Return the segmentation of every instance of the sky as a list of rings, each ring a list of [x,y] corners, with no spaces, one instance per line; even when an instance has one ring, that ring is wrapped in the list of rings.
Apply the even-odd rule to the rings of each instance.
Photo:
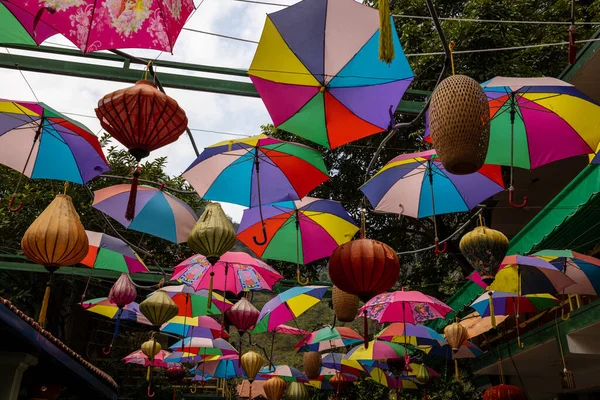
[[[272,122],[261,99],[166,88],[166,93],[175,99],[187,113],[190,128],[229,132],[251,136],[260,133],[260,126]],[[155,58],[160,55],[160,59],[207,65],[244,69],[248,69],[256,49],[256,44],[232,40],[183,30],[175,46],[173,55],[150,50],[125,50],[140,57]],[[197,10],[186,24],[188,28],[259,41],[266,15],[282,7],[239,2],[234,0],[195,0]],[[131,85],[121,83],[28,72],[23,72],[38,99],[58,111],[94,116],[94,109],[99,99],[108,93]],[[177,142],[153,152],[151,157],[168,156],[167,174],[179,176],[196,157],[185,133]],[[0,87],[0,98],[15,100],[36,101],[35,97],[20,73],[15,70],[0,69],[3,83]],[[238,138],[233,136],[204,132],[193,132],[194,138],[200,149],[219,141]],[[241,219],[243,207],[222,202],[224,210],[237,222]],[[69,115],[97,133],[101,130],[98,119]],[[51,46],[55,43],[72,46],[66,39],[55,35],[43,44]],[[276,3],[293,4],[298,0],[277,0]],[[11,54],[33,55],[26,52],[10,49]],[[157,68],[158,77],[161,71]],[[235,78],[226,77],[229,81]],[[0,48],[6,54],[6,49]]]

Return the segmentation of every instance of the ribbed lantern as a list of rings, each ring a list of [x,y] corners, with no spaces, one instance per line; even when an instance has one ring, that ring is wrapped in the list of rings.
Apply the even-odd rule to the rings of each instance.
[[[121,309],[135,300],[137,293],[135,286],[131,282],[126,273],[122,273],[120,277],[111,288],[109,293],[108,298],[111,303],[116,304],[119,309]]]
[[[474,79],[464,75],[453,75],[443,80],[432,93],[428,115],[431,139],[440,160],[447,171],[453,174],[462,175],[473,173],[482,167],[486,158],[489,144],[490,130],[490,110],[487,97],[483,89]]]
[[[251,350],[243,354],[240,358],[241,366],[248,379],[251,384],[262,367],[264,362],[264,358],[259,354]]]
[[[142,302],[139,306],[140,311],[154,326],[159,326],[165,323],[177,315],[179,310],[177,305],[165,291],[161,290],[158,290]]]
[[[338,371],[337,371],[335,375],[331,378],[329,382],[337,392],[339,392],[343,390],[349,383],[349,382],[345,375]]]
[[[185,112],[175,100],[158,90],[155,84],[146,80],[140,80],[133,86],[107,94],[98,102],[98,106],[95,111],[102,127],[113,137],[127,148],[132,156],[139,162],[143,158],[148,156],[150,152],[176,141],[187,127],[188,121]],[[133,173],[133,177],[128,205],[125,216],[127,220],[132,220],[135,215],[135,207],[137,192],[137,185],[140,174],[139,168],[137,166]]]
[[[451,347],[453,352],[457,352],[464,343],[468,338],[468,333],[467,329],[458,322],[455,322],[445,327],[444,333],[446,340]]]
[[[243,334],[252,329],[256,323],[261,312],[244,297],[242,297],[239,301],[234,304],[225,314],[227,318],[237,329],[240,335],[239,353],[242,353],[242,338]]]
[[[47,283],[38,321],[44,327],[50,297],[53,274],[59,267],[77,264],[85,258],[89,249],[88,237],[72,202],[71,197],[65,194],[58,194],[55,198],[27,229],[21,240],[21,247],[26,257],[36,263],[44,266],[50,273],[50,277]]]
[[[205,256],[211,264],[216,263],[221,256],[235,246],[236,235],[235,230],[223,210],[220,204],[209,202],[206,207],[189,236],[187,242],[190,248],[196,252]]]
[[[362,299],[366,300],[391,288],[400,277],[400,266],[397,254],[391,247],[379,241],[368,239],[358,239],[341,245],[334,251],[329,260],[329,275],[333,284],[343,291],[350,294],[355,295]]]
[[[286,400],[309,400],[309,394],[305,384],[300,382],[290,382],[286,391],[285,396]]]
[[[181,383],[186,376],[188,372],[184,369],[183,365],[178,363],[172,366],[167,369],[166,374],[170,381],[176,384]],[[174,386],[173,391],[173,399],[176,400],[177,398],[177,390]]]
[[[461,252],[479,274],[485,283],[490,284],[494,278],[502,261],[507,254],[509,242],[507,238],[502,232],[483,226],[479,226],[474,229],[463,236],[459,245]]]
[[[309,352],[303,352],[303,365],[305,373],[309,379],[316,379],[320,374],[322,363],[322,358],[320,352],[311,351]]]
[[[429,383],[431,379],[431,376],[428,369],[425,365],[421,365],[415,377],[416,379],[420,384],[425,385]]]
[[[338,321],[345,322],[352,322],[356,317],[358,309],[359,303],[359,298],[356,296],[345,292],[333,285],[332,292],[332,300],[334,312]]]
[[[482,398],[484,400],[527,400],[527,397],[524,391],[518,387],[510,385],[502,384],[490,388],[485,391]]]
[[[162,349],[162,347],[158,341],[153,337],[152,337],[147,341],[143,343],[142,342],[141,348],[142,352],[147,356],[151,364],[154,362],[154,358]]]
[[[276,376],[267,380],[264,385],[263,388],[267,398],[267,400],[280,400],[282,399],[286,389],[286,382],[281,378]]]

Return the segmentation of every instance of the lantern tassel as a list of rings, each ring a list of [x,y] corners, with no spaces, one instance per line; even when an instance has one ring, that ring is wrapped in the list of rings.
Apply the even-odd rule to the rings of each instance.
[[[50,298],[52,282],[53,277],[53,273],[51,271],[50,276],[50,277],[47,283],[42,303],[39,316],[38,322],[40,326],[44,327],[46,322],[48,307]]]
[[[128,221],[132,221],[135,216],[135,210],[137,195],[138,180],[140,175],[140,169],[137,165],[133,175],[133,180],[132,178],[130,193],[125,215],[125,217]]]
[[[385,63],[390,64],[394,58],[394,49],[390,11],[389,0],[379,0],[379,23],[380,27],[379,50],[379,59]]]
[[[494,309],[493,299],[492,295],[493,296],[492,292],[488,292],[489,298],[489,305],[491,321],[493,328],[497,328],[497,326]]]
[[[177,400],[177,391],[174,387],[173,392],[173,400]]]
[[[213,287],[214,271],[211,271],[210,275],[210,279],[208,295],[207,304],[207,310],[210,310],[211,306],[212,307]]]
[[[252,386],[253,382],[254,381],[250,382],[249,393],[249,397],[247,397],[251,400],[252,398]]]
[[[146,379],[148,381],[150,381],[151,375],[151,366],[148,366],[147,370]]]
[[[458,360],[459,359],[454,358],[455,370],[455,376],[458,381],[460,379],[459,375]]]
[[[364,325],[364,345],[365,349],[368,349],[369,342],[368,337],[368,326],[367,311],[365,310],[363,311]]]

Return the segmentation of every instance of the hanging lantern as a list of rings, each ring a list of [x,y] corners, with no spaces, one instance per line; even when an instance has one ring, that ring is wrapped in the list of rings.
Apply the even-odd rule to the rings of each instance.
[[[349,323],[355,320],[358,311],[359,299],[357,296],[347,293],[335,286],[333,286],[332,291],[332,300],[334,312],[338,321]]]
[[[267,380],[264,385],[263,388],[264,391],[268,400],[281,400],[286,389],[286,383],[281,377],[276,376]]]
[[[482,400],[526,400],[528,399],[526,395],[523,390],[518,387],[504,384],[499,384],[501,385],[494,386],[486,390],[483,395]]]
[[[165,291],[161,290],[158,290],[149,297],[139,304],[139,308],[141,313],[155,326],[159,326],[165,323],[177,315],[179,310],[177,305]]]
[[[431,139],[440,160],[447,171],[453,174],[462,175],[473,173],[479,170],[483,165],[487,155],[490,133],[490,110],[487,97],[483,89],[474,79],[464,75],[453,75],[443,80],[434,90],[431,97],[428,117]]]
[[[330,258],[328,267],[331,280],[335,286],[345,292],[366,300],[391,288],[398,281],[400,274],[400,266],[397,254],[391,247],[379,241],[368,239],[358,239],[339,246],[333,253]]]
[[[225,314],[228,319],[237,329],[240,335],[239,353],[242,353],[242,338],[243,334],[252,329],[256,323],[261,312],[244,297],[242,297],[239,301],[234,304]]]
[[[425,365],[421,365],[415,377],[418,382],[423,385],[427,385],[430,381],[431,380],[431,376],[428,369]]]
[[[235,230],[231,222],[222,209],[221,204],[209,202],[190,234],[187,242],[190,248],[196,252],[205,256],[213,266],[223,254],[232,249],[235,244],[236,238]]]
[[[58,194],[55,198],[27,229],[21,241],[21,247],[25,256],[34,262],[43,265],[50,274],[47,284],[38,321],[40,325],[44,326],[48,307],[53,277],[53,273],[60,267],[77,264],[85,258],[89,249],[88,237],[72,202],[71,197],[65,194]]]
[[[461,252],[474,268],[481,276],[482,280],[489,285],[494,278],[502,261],[507,254],[509,242],[507,238],[502,232],[483,226],[478,226],[470,232],[466,233],[461,239],[459,247]]]
[[[445,327],[444,333],[446,340],[451,347],[452,351],[456,353],[468,338],[468,333],[467,329],[458,322],[455,322]]]
[[[157,342],[153,335],[149,340],[143,343],[142,342],[141,348],[142,352],[147,356],[151,364],[152,363],[154,362],[154,358],[162,349],[162,348],[159,342]]]
[[[127,148],[138,163],[152,151],[176,141],[185,130],[188,122],[185,112],[175,100],[158,90],[155,84],[146,80],[140,80],[133,86],[107,94],[98,102],[98,106],[95,111],[102,127],[113,137]],[[135,204],[137,193],[137,184],[140,173],[137,166],[133,174],[133,178],[127,210],[125,216],[127,220],[132,220],[135,214]]]
[[[179,383],[186,377],[187,373],[186,369],[183,368],[182,364],[178,363],[168,368],[166,372],[167,377],[173,382],[175,383]]]
[[[319,377],[321,369],[322,363],[322,358],[320,353],[313,351],[308,352],[303,352],[303,361],[304,371],[306,375],[309,379],[315,379]]]
[[[264,362],[264,358],[259,354],[251,350],[244,354],[240,358],[241,366],[248,379],[251,384],[262,367]]]
[[[338,393],[344,389],[349,383],[349,382],[345,375],[338,371],[337,371],[333,377],[331,378],[329,382]]]
[[[120,277],[111,288],[109,293],[108,298],[111,303],[116,304],[119,309],[121,309],[135,300],[137,293],[135,286],[131,282],[127,274],[122,273]]]
[[[309,394],[307,389],[304,383],[298,382],[290,382],[286,391],[285,396],[286,400],[309,400]]]

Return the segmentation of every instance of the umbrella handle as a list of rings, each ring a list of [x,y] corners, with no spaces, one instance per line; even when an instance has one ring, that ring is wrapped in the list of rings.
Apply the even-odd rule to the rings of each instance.
[[[147,392],[148,398],[149,396],[151,398],[155,396],[155,392],[153,391],[151,391],[151,387],[152,386],[148,385]]]
[[[109,355],[111,353],[113,344],[111,343],[108,348],[107,350],[107,348],[103,348],[102,351],[104,355]]]
[[[303,282],[301,279],[301,275],[299,270],[297,270],[297,283],[303,286],[307,285],[309,282],[309,278],[305,278],[305,279]]]
[[[266,244],[268,238],[267,237],[266,229],[264,225],[262,227],[263,238],[261,242],[258,241],[256,236],[253,236],[253,240],[255,244],[261,246],[265,244]]]
[[[13,193],[9,202],[8,206],[8,210],[11,212],[18,212],[22,209],[24,205],[22,201],[18,206],[15,207],[13,206],[16,199],[16,193]]]
[[[513,196],[514,192],[514,188],[510,188],[509,191],[509,201],[510,205],[514,208],[519,208],[517,209],[523,208],[527,205],[528,201],[528,197],[526,196],[523,197],[523,202],[520,204],[518,204],[514,203]]]
[[[82,308],[86,310],[92,307],[94,305],[90,304],[84,304],[84,302],[86,298],[85,293],[84,293],[81,298],[80,305]]]
[[[439,238],[436,238],[435,241],[435,254],[438,255],[446,253],[448,249],[448,242],[444,242],[443,241],[441,249],[439,246],[440,245],[439,241]]]
[[[190,388],[190,393],[195,394],[197,391],[197,387],[195,384],[191,387]]]
[[[568,313],[566,318],[565,319],[564,312],[564,306],[561,311],[561,319],[564,321],[566,321],[570,319],[570,310]]]

